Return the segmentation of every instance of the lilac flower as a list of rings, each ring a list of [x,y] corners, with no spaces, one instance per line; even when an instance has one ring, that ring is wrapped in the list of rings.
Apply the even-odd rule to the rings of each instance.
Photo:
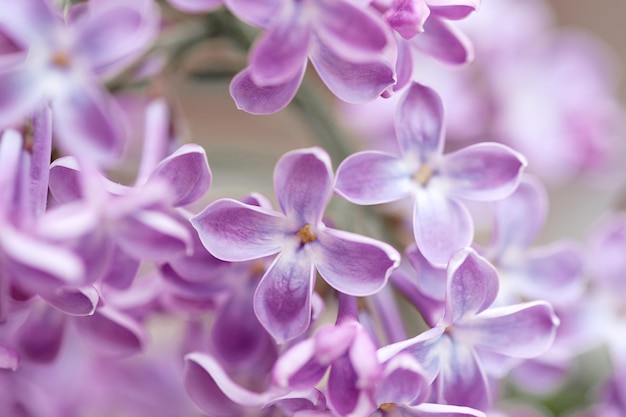
[[[402,352],[411,354],[419,361],[430,378],[435,379],[434,400],[439,403],[467,406],[486,411],[490,403],[490,393],[484,369],[485,365],[506,364],[506,358],[532,358],[544,352],[552,343],[559,322],[550,305],[541,301],[496,308],[489,308],[495,300],[498,290],[498,279],[495,268],[471,249],[465,249],[454,255],[448,264],[445,309],[444,315],[436,326],[411,339],[384,347],[377,352],[379,360],[384,361]]]
[[[501,199],[512,193],[517,186],[525,162],[523,157],[509,148],[496,143],[482,143],[468,147],[447,155],[442,155],[444,140],[442,103],[434,91],[415,82],[406,93],[399,106],[396,119],[396,132],[401,152],[399,156],[381,152],[368,151],[355,154],[344,160],[338,169],[335,187],[336,192],[355,204],[375,204],[395,201],[411,196],[414,200],[413,229],[417,246],[428,261],[437,266],[444,266],[454,252],[469,245],[473,237],[473,225],[468,211],[458,199],[485,201]]]
[[[303,78],[308,57],[324,82],[337,97],[348,102],[366,102],[375,98],[396,81],[390,57],[390,35],[384,24],[374,13],[347,0],[313,0],[305,2],[290,0],[265,0],[252,2],[248,0],[230,0],[225,3],[235,14],[244,20],[263,27],[266,31],[253,46],[249,55],[249,66],[232,79],[230,91],[238,107],[250,113],[259,114],[273,113],[285,107],[294,96]]]
[[[27,0],[18,2],[5,1],[2,6],[4,11],[0,16],[0,30],[4,36],[14,41],[20,48],[19,57],[0,67],[0,126],[17,123],[49,102],[53,110],[54,129],[64,149],[82,157],[103,162],[118,156],[123,148],[125,133],[121,123],[122,115],[100,84],[99,79],[117,73],[145,51],[156,34],[159,14],[151,0],[144,0],[130,3],[120,0],[109,1],[99,0],[91,1],[75,13],[65,23],[47,0]]]
[[[318,147],[289,152],[277,163],[274,173],[274,187],[282,212],[244,204],[235,200],[223,199],[214,202],[197,216],[191,220],[206,248],[216,257],[228,261],[237,262],[278,254],[261,280],[254,297],[255,311],[260,321],[279,343],[295,338],[308,330],[311,313],[311,300],[316,270],[335,289],[346,294],[361,296],[373,294],[384,286],[391,271],[398,265],[400,256],[391,246],[371,239],[327,227],[322,221],[323,211],[332,193],[332,171],[328,155]]]
[[[174,7],[182,11],[189,13],[202,13],[210,11],[217,8],[223,4],[223,0],[168,0],[168,3]]]

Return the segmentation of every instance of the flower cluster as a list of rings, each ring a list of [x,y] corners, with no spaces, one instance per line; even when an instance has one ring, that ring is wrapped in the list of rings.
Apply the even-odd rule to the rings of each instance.
[[[611,179],[619,169],[620,106],[607,79],[606,57],[588,36],[549,32],[549,9],[539,0],[526,2],[465,0],[19,0],[0,0],[0,395],[0,416],[314,417],[548,417],[553,415],[614,416],[626,414],[626,320],[622,291],[626,286],[626,216],[617,207],[601,216],[585,241],[561,237],[543,243],[550,194],[544,183],[563,184],[578,176],[589,183],[603,181],[617,191]],[[205,134],[184,127],[189,118],[180,87],[211,82],[230,92],[232,106],[254,115],[298,111],[319,140],[272,155],[274,196],[237,179],[244,166],[217,157],[220,148],[242,150],[213,140],[191,143]],[[576,373],[584,355],[601,356],[611,365],[585,381],[598,387],[590,398],[560,401],[559,391]],[[256,157],[271,151],[273,144],[256,142],[252,154]],[[261,184],[271,184],[271,175],[252,169]],[[355,142],[343,129],[354,124]]]

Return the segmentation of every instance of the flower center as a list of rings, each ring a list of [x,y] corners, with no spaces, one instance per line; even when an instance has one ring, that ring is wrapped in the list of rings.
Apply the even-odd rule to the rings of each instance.
[[[67,68],[70,66],[71,58],[69,54],[64,51],[60,51],[55,53],[52,57],[51,62],[54,66],[61,68]]]
[[[396,407],[397,406],[393,403],[384,403],[379,406],[380,411],[389,412],[393,411]]]
[[[427,164],[423,164],[415,173],[413,176],[413,180],[419,184],[424,187],[428,184],[434,173],[434,170]]]
[[[317,239],[316,235],[312,233],[310,224],[305,224],[296,234],[300,239],[302,244],[304,244],[312,242],[316,240]]]

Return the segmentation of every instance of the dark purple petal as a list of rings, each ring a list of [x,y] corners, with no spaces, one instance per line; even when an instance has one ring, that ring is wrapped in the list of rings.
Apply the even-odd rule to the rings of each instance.
[[[470,321],[459,324],[458,335],[459,339],[466,338],[471,341],[478,347],[509,356],[524,358],[531,358],[539,355],[547,350],[553,343],[559,322],[550,304],[542,301],[489,309]]]
[[[411,153],[418,157],[422,163],[429,161],[432,157],[441,153],[443,148],[444,140],[443,113],[443,105],[441,99],[435,91],[418,83],[412,83],[402,97],[396,114],[395,125],[398,142],[403,153]]]
[[[91,344],[93,348],[106,355],[119,356],[127,356],[139,353],[143,350],[147,336],[145,329],[131,317],[109,306],[103,306],[98,308],[94,315],[83,317],[76,317],[75,322],[82,336]]]
[[[157,178],[166,181],[175,195],[172,204],[175,207],[187,205],[192,203],[204,195],[210,186],[212,177],[204,149],[200,146],[195,144],[185,144],[171,155],[158,164],[150,178],[152,180]]]
[[[110,163],[120,155],[125,145],[126,135],[124,123],[124,116],[108,94],[94,84],[79,86],[54,100],[52,104],[53,112],[53,127],[62,146],[67,152],[89,161],[106,162]]]
[[[494,203],[495,225],[495,231],[492,245],[495,249],[495,256],[499,257],[508,248],[524,248],[531,244],[544,225],[548,210],[547,193],[544,186],[534,177],[524,177],[515,191],[508,197]]]
[[[429,7],[424,0],[395,0],[392,7],[385,13],[384,18],[390,26],[394,29],[405,39],[410,39],[424,31],[424,24],[430,15],[430,11]]]
[[[38,362],[50,362],[56,359],[59,353],[63,339],[66,319],[62,313],[47,305],[34,307],[25,323],[19,329],[15,335],[16,347],[23,356],[31,360]]]
[[[376,402],[379,404],[385,403],[404,404],[418,404],[423,402],[428,396],[430,392],[430,385],[428,379],[424,374],[421,366],[413,356],[406,353],[400,353],[389,360],[384,366],[385,367],[381,382],[376,389]]]
[[[82,199],[83,197],[81,174],[76,159],[71,157],[64,157],[56,159],[50,166],[49,181],[49,186],[51,194],[58,203],[63,204]]]
[[[474,54],[471,43],[462,33],[446,23],[438,17],[431,15],[424,25],[424,32],[415,37],[411,41],[412,45],[418,48],[433,57],[445,63],[455,65],[460,65],[472,61]]]
[[[355,62],[344,59],[335,53],[331,48],[320,40],[314,39],[309,57],[320,77],[329,89],[340,99],[349,103],[362,103],[371,101],[380,96],[385,90],[396,82],[395,72],[392,64],[383,56],[363,62]]]
[[[329,228],[319,231],[317,237],[319,244],[311,244],[312,259],[321,276],[334,288],[343,293],[354,296],[367,296],[378,292],[387,282],[389,275],[400,263],[400,254],[391,246],[373,239],[350,233]]]
[[[447,190],[450,194],[466,199],[482,201],[490,201],[504,198],[514,192],[519,183],[522,171],[526,164],[525,158],[507,146],[495,143],[479,143],[449,154],[445,155],[440,166],[440,171],[445,180]]]
[[[123,0],[113,0],[104,2],[89,3],[89,8],[74,24],[77,34],[78,43],[76,53],[81,55],[88,63],[94,73],[100,76],[110,75],[121,70],[137,58],[150,47],[159,30],[159,12],[152,1],[144,0],[135,1],[130,3]]]
[[[311,317],[311,296],[315,280],[315,268],[304,250],[300,251],[292,254],[281,253],[275,260],[261,280],[254,296],[254,310],[260,322],[279,344],[300,336],[309,328]]]
[[[476,253],[473,249],[467,248],[456,253],[450,260],[447,271],[446,310],[444,322],[450,324],[462,320],[470,319],[475,315],[483,311],[493,304],[498,293],[499,281],[496,269],[484,258]]]
[[[259,87],[271,87],[287,83],[295,78],[299,78],[303,66],[307,61],[309,43],[312,35],[306,14],[302,9],[302,5],[297,2],[285,2],[278,15],[274,19],[275,23],[270,26],[265,33],[261,35],[250,50],[249,59],[248,73],[253,83]]]
[[[389,42],[389,35],[385,26],[378,16],[367,9],[356,6],[347,1],[318,0],[319,15],[314,22],[315,35],[338,55],[347,60],[361,61],[373,59],[386,48]]]
[[[245,69],[236,75],[232,80],[230,86],[230,93],[234,100],[238,108],[252,114],[269,114],[277,112],[286,107],[291,101],[295,95],[302,81],[306,67],[306,62],[303,64],[299,73],[291,79],[282,84],[262,87],[255,84],[251,79],[249,69]]]
[[[398,157],[385,153],[373,151],[367,151],[354,154],[345,159],[338,168],[336,176],[335,189],[337,193],[355,204],[376,204],[394,201],[408,196],[415,185],[411,178],[411,173]]]
[[[332,194],[332,188],[333,178],[331,162],[328,155],[323,149],[317,147],[297,150],[286,153],[277,163],[274,172],[274,189],[281,209],[286,214],[291,226],[295,228],[294,232],[306,224],[316,227],[320,223],[326,206]]]
[[[428,261],[436,267],[445,267],[453,254],[459,250],[470,245],[474,235],[472,219],[466,208],[456,200],[448,197],[436,190],[420,189],[416,194],[416,198],[414,211],[413,228],[417,246]]]
[[[111,258],[109,262],[110,266],[106,274],[102,279],[102,282],[116,289],[128,289],[132,284],[138,272],[141,262],[135,258],[130,256],[118,246],[114,246],[111,251]],[[100,257],[107,257],[104,253],[100,252]]]
[[[279,386],[300,390],[314,387],[324,376],[330,364],[328,361],[321,361],[316,358],[316,340],[311,337],[293,346],[279,357],[273,368],[272,375],[273,381]],[[343,354],[348,347],[346,342],[343,338],[338,344],[344,351],[337,350]],[[353,341],[350,338],[348,342]],[[332,357],[333,360],[337,358]]]
[[[346,355],[334,362],[329,374],[328,381],[328,398],[331,408],[337,416],[349,416],[353,415],[366,416],[371,414],[376,409],[376,405],[368,388],[372,389],[364,384],[359,375],[354,367],[350,357]],[[365,361],[371,359],[360,358]]]
[[[220,259],[233,262],[256,259],[271,255],[281,251],[286,231],[285,219],[282,215],[271,210],[245,204],[235,200],[222,199],[214,202],[208,206],[199,214],[191,220],[192,226],[196,229],[203,244],[211,254]]]

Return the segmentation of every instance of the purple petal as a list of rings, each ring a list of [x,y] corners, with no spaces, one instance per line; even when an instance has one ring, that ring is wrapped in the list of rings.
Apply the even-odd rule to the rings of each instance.
[[[319,76],[330,90],[340,99],[349,103],[362,103],[371,101],[380,96],[385,90],[396,82],[393,65],[384,57],[363,62],[355,62],[344,59],[338,55],[327,45],[320,40],[314,39],[309,57]]]
[[[185,356],[185,362],[184,383],[187,393],[195,404],[204,412],[211,416],[220,417],[239,417],[245,414],[244,406],[259,407],[265,402],[259,394],[247,390],[233,382],[220,365],[211,357],[203,353],[195,352]]]
[[[50,191],[55,200],[60,204],[64,204],[78,200],[81,200],[83,196],[81,174],[76,159],[72,157],[63,157],[57,159],[50,164],[49,183]]]
[[[135,258],[130,256],[118,246],[114,246],[111,255],[110,266],[106,274],[102,279],[102,282],[116,289],[128,289],[132,284],[138,272],[141,262]],[[99,257],[103,257],[102,251]]]
[[[62,344],[66,320],[63,314],[49,306],[46,305],[34,308],[24,324],[20,327],[15,336],[16,340],[16,346],[22,355],[33,361],[46,363],[51,362],[57,358]]]
[[[345,159],[340,165],[336,173],[335,191],[343,197],[356,204],[377,204],[395,201],[408,196],[415,185],[411,178],[411,174],[399,158],[393,155],[374,151],[367,151],[354,154]]]
[[[192,242],[190,232],[181,221],[168,213],[155,210],[139,210],[131,216],[128,216],[119,220],[114,237],[116,242],[130,255],[140,260],[166,261],[171,258],[181,256],[188,252],[191,248]]]
[[[233,262],[256,259],[275,254],[281,250],[285,233],[285,220],[282,215],[272,210],[245,204],[235,200],[223,199],[214,202],[207,207],[199,214],[191,219],[191,223],[198,233],[201,241],[208,251],[216,257],[220,259]]]
[[[498,293],[499,283],[496,269],[484,258],[476,253],[473,249],[467,248],[456,253],[450,260],[447,271],[446,312],[444,318],[445,324],[450,324],[464,319],[468,319],[483,311],[493,304]]]
[[[393,7],[386,12],[384,17],[388,24],[400,34],[405,39],[410,39],[424,31],[424,25],[430,14],[429,4],[428,6],[424,0],[397,0],[393,2]]]
[[[261,280],[254,296],[254,310],[260,322],[279,344],[283,343],[301,335],[309,328],[311,317],[311,296],[315,280],[315,269],[305,251],[301,251],[291,254],[282,253],[277,257]]]
[[[5,127],[19,123],[28,115],[34,111],[45,102],[46,97],[42,95],[42,89],[39,84],[40,76],[36,71],[20,66],[4,69],[0,69],[0,127]]]
[[[412,45],[423,51],[429,55],[445,63],[453,65],[461,65],[469,62],[473,60],[474,53],[471,43],[462,33],[446,23],[438,17],[431,15],[424,25],[424,32],[415,37],[411,41]]]
[[[524,177],[515,192],[508,197],[494,203],[495,219],[495,234],[493,244],[497,258],[508,248],[525,248],[534,240],[544,225],[547,214],[547,193],[544,186],[534,177]]]
[[[145,107],[144,136],[140,164],[135,182],[135,185],[144,184],[152,174],[157,165],[168,155],[169,148],[173,139],[171,113],[166,99],[162,97],[157,97],[149,102]]]
[[[443,404],[422,403],[418,405],[410,407],[406,407],[411,411],[406,416],[417,417],[487,417],[483,412],[470,407],[458,406]]]
[[[112,0],[107,2],[91,3],[87,12],[77,20],[74,26],[77,31],[77,53],[82,54],[91,67],[92,71],[99,76],[110,75],[121,70],[147,50],[158,33],[159,13],[153,2],[145,0],[130,3],[123,0]]]
[[[66,314],[73,316],[88,316],[94,314],[100,298],[96,289],[91,286],[80,288],[63,287],[59,288],[52,294],[42,296],[49,304]]]
[[[253,82],[250,76],[250,70],[246,68],[235,76],[232,80],[230,86],[230,93],[235,101],[237,108],[245,111],[249,113],[258,115],[275,113],[286,107],[291,101],[295,95],[302,81],[306,67],[306,62],[304,62],[300,72],[291,79],[282,84],[264,87],[258,86]]]
[[[406,255],[409,261],[417,273],[417,278],[416,285],[424,295],[434,300],[445,301],[446,283],[446,269],[433,267],[424,257],[415,244],[406,249]]]
[[[268,23],[277,13],[279,9],[285,2],[281,0],[223,0],[228,9],[235,15],[242,20],[254,26],[267,27]]]
[[[315,35],[338,55],[347,60],[359,61],[370,60],[380,54],[387,46],[389,42],[389,35],[385,26],[378,16],[367,9],[359,7],[346,0],[342,1],[321,1],[317,3],[320,15],[314,20]]]
[[[197,200],[204,195],[210,186],[212,175],[206,158],[206,154],[204,150],[200,145],[193,144],[184,145],[163,161],[159,163],[150,179],[154,179],[158,178],[167,182],[175,195],[172,205],[175,207],[187,205]]]
[[[329,156],[323,149],[316,147],[287,152],[277,163],[274,172],[274,189],[281,209],[294,224],[296,230],[305,225],[317,226],[321,221],[326,206],[331,196],[333,179],[331,162]]]
[[[418,404],[423,402],[428,396],[430,391],[428,378],[424,374],[421,366],[414,357],[406,353],[400,353],[392,358],[386,363],[383,378],[376,390],[376,402],[379,404],[385,403],[404,404]]]
[[[371,388],[363,384],[357,371],[354,367],[350,357],[346,355],[334,362],[329,374],[328,381],[328,398],[331,408],[337,416],[368,416],[376,409],[376,405],[369,391]]]
[[[168,0],[168,2],[174,7],[184,12],[189,13],[202,13],[207,12],[219,7],[223,1],[221,0]]]
[[[250,51],[248,73],[253,83],[259,87],[270,87],[287,83],[294,78],[298,78],[302,70],[303,64],[307,62],[309,43],[312,35],[306,14],[302,9],[302,5],[296,2],[285,2],[279,13],[274,19],[275,24],[271,25],[264,34],[260,36]]]
[[[19,192],[18,185],[20,174],[20,167],[22,159],[23,141],[22,135],[13,129],[7,129],[2,135],[0,139],[0,165],[2,169],[0,172],[0,187],[3,191],[0,195],[0,216],[3,218],[10,215],[16,205],[16,201],[19,197]]]
[[[478,347],[509,356],[524,358],[531,358],[539,355],[545,351],[552,345],[559,322],[550,304],[542,301],[489,309],[473,319],[458,326],[458,337],[470,340]]]
[[[470,245],[473,238],[473,222],[466,208],[459,202],[442,194],[436,190],[420,189],[416,194],[413,224],[413,228],[417,246],[428,261],[436,267],[445,267],[453,254],[459,250]]]
[[[316,358],[316,346],[315,339],[309,338],[293,346],[279,357],[274,366],[272,373],[273,381],[279,386],[300,390],[314,387],[324,376],[330,363],[325,361],[321,361]],[[345,340],[340,340],[340,346],[344,349],[341,353],[342,355],[347,348]]]
[[[20,360],[19,354],[12,348],[4,344],[0,343],[0,369],[5,369],[14,371],[18,368]]]
[[[428,0],[428,6],[433,14],[443,18],[454,20],[459,20],[464,18],[474,11],[478,9],[481,3],[481,0]]]
[[[485,374],[477,362],[474,351],[469,347],[455,341],[451,341],[448,347],[450,351],[446,353],[447,361],[442,364],[442,369],[435,383],[436,387],[432,390],[439,393],[437,402],[441,403],[469,407],[484,410],[489,408],[491,401],[491,394]]]
[[[54,130],[64,149],[69,153],[91,161],[104,162],[110,162],[120,155],[125,144],[126,132],[122,122],[124,118],[120,110],[113,101],[108,94],[94,84],[88,86],[76,87],[70,92],[55,99],[52,104]]]
[[[52,150],[52,117],[50,109],[46,106],[35,114],[33,121],[33,147],[30,171],[30,189],[34,215],[42,215],[47,207],[50,164],[50,157]]]
[[[407,91],[402,97],[396,114],[395,125],[398,142],[403,153],[413,153],[420,158],[421,162],[425,162],[442,152],[444,140],[443,113],[443,105],[441,99],[435,91],[418,83],[412,83]]]
[[[5,2],[3,5],[3,12],[0,16],[0,26],[17,40],[26,44],[40,43],[49,44],[50,34],[54,32],[55,26],[61,23],[59,18],[52,6],[48,1],[42,0],[25,0],[18,2]]]
[[[321,276],[334,288],[343,293],[354,296],[367,296],[378,292],[387,282],[389,275],[399,265],[400,259],[399,253],[389,245],[369,238],[354,234],[329,228],[319,231],[318,236],[319,245],[314,245],[312,251],[313,261]]]
[[[519,183],[522,171],[526,164],[525,157],[504,145],[493,143],[481,143],[473,145],[452,153],[445,155],[440,166],[440,171],[450,194],[466,199],[482,201],[490,201],[504,198],[514,192]]]
[[[144,348],[145,342],[147,335],[142,326],[129,316],[109,306],[103,306],[98,308],[94,315],[83,317],[76,317],[75,322],[80,332],[93,347],[100,352],[107,355],[118,356],[128,356],[141,352]]]

